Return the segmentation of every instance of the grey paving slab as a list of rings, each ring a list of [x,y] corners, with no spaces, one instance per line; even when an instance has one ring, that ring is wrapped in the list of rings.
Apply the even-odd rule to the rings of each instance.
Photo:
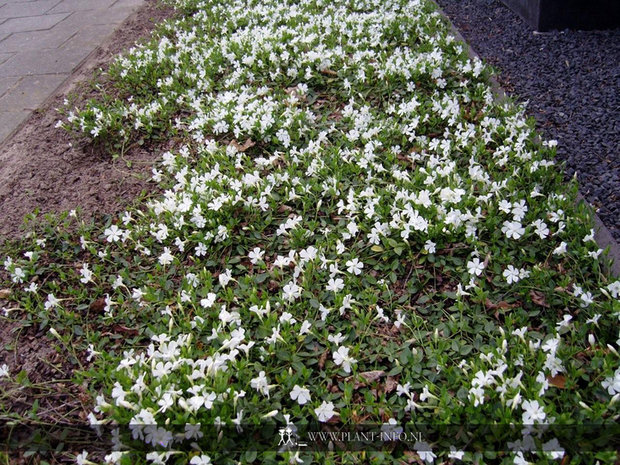
[[[129,16],[135,9],[143,4],[144,0],[0,0],[0,141],[4,140],[35,109],[42,105],[71,74],[87,56]]]
[[[14,53],[4,53],[0,52],[0,64],[4,63],[6,61],[13,56],[14,56]]]
[[[116,0],[62,0],[59,4],[49,11],[49,13],[61,13],[78,11],[89,10],[93,10],[104,9],[109,7],[113,5]]]
[[[0,110],[0,140],[4,140],[26,117],[28,117],[31,112],[23,110],[21,111],[4,111]]]
[[[3,77],[5,78],[0,78],[0,97],[3,95],[15,85],[20,79],[20,77]]]
[[[70,13],[62,13],[58,14],[49,14],[36,16],[32,16],[20,18],[12,18],[5,21],[4,23],[0,24],[0,34],[5,33],[9,33],[31,31],[49,29],[67,17]]]
[[[63,25],[60,23],[50,29],[42,31],[33,31],[13,33],[0,43],[0,52],[23,52],[40,50],[58,48],[79,31],[77,26],[71,27]]]
[[[43,15],[62,1],[63,0],[38,0],[36,1],[17,3],[14,2],[6,4],[0,8],[0,18],[14,18],[32,16]]]
[[[94,24],[117,24],[121,22],[131,14],[135,9],[135,7],[127,6],[121,6],[115,7],[108,8],[106,12],[100,16],[99,22]]]
[[[67,41],[67,45],[72,44],[83,44],[84,46],[95,47],[99,44],[116,29],[116,24],[112,23],[110,24],[92,25],[85,29],[79,31]]]
[[[108,23],[113,24],[117,24],[116,22],[107,20],[107,15],[108,9],[104,10],[97,10],[77,11],[72,13],[58,25],[61,27],[66,28],[73,28],[79,30],[88,30],[91,26],[104,24]]]
[[[111,6],[114,8],[125,7],[129,7],[134,8],[139,6],[142,5],[144,0],[116,0],[116,2]]]
[[[85,48],[73,47],[65,49],[56,49],[53,54],[46,50],[33,51],[20,53],[14,55],[4,63],[0,64],[0,77],[36,75],[39,74],[54,74],[69,73],[89,54],[91,50]]]
[[[13,87],[0,98],[0,108],[6,108],[13,111],[29,110],[32,111],[39,107],[54,90],[67,78],[69,74],[50,74],[46,75],[39,75],[27,76],[21,79],[18,84]]]

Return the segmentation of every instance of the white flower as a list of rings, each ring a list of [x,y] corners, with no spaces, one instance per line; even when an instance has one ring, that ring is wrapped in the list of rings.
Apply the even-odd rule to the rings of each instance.
[[[233,279],[232,276],[232,271],[229,269],[224,272],[225,273],[220,273],[218,279],[221,286],[224,287]]]
[[[304,320],[300,328],[299,333],[301,335],[307,334],[309,333],[312,326],[310,322],[308,320]]]
[[[530,401],[524,400],[521,405],[523,409],[522,420],[524,425],[532,425],[536,423],[541,423],[546,418],[546,414],[541,406],[537,400]]]
[[[84,450],[82,453],[78,454],[75,458],[77,465],[86,465],[94,463],[87,460],[88,452]]]
[[[288,283],[283,287],[283,298],[288,301],[292,301],[301,296],[302,288],[295,283],[292,281]]]
[[[602,387],[608,391],[609,395],[613,396],[620,393],[620,368],[615,372],[613,377],[609,377],[602,381]]]
[[[503,275],[509,285],[517,282],[520,280],[520,274],[519,270],[512,265],[508,265],[507,269],[503,271]]]
[[[317,419],[321,422],[326,422],[330,420],[333,416],[338,414],[334,409],[334,403],[330,402],[323,401],[323,402],[318,408],[314,409],[315,415],[316,413]]]
[[[303,405],[307,403],[311,400],[310,391],[306,388],[295,385],[290,393],[291,400],[297,400],[299,405]]]
[[[265,253],[265,252],[260,249],[260,248],[256,247],[250,252],[248,256],[252,264],[256,264],[262,260]]]
[[[453,446],[450,446],[450,452],[448,455],[449,458],[457,460],[462,460],[466,451],[458,450]]]
[[[10,369],[8,365],[6,364],[2,364],[4,365],[0,366],[0,378],[5,377],[9,377],[10,373]]]
[[[204,308],[209,308],[213,306],[216,300],[217,296],[215,293],[208,293],[207,297],[200,300],[200,305]]]
[[[542,239],[546,238],[549,234],[550,232],[545,222],[539,219],[536,219],[532,224],[535,228],[535,234],[536,234]]]
[[[160,255],[159,259],[159,263],[163,266],[169,265],[169,264],[173,262],[174,258],[174,257],[171,253],[170,249],[168,247],[164,247],[164,252]]]
[[[420,459],[428,463],[433,463],[437,456],[432,451],[430,445],[426,442],[420,441],[416,441],[413,446],[414,450],[419,454]]]
[[[561,244],[554,249],[553,254],[556,255],[562,255],[566,253],[567,251],[567,245],[565,242],[561,242]]]
[[[530,462],[525,459],[522,451],[518,451],[515,456],[514,459],[514,464],[517,465],[530,465]]]
[[[524,234],[525,230],[522,225],[519,221],[504,221],[501,231],[509,238],[518,239]]]
[[[44,305],[45,309],[48,310],[59,305],[60,301],[60,300],[56,298],[53,294],[49,294],[46,301]]]
[[[306,249],[302,250],[300,253],[300,261],[304,263],[314,260],[316,258],[318,251],[315,247],[311,246]]]
[[[209,465],[212,463],[210,457],[206,455],[202,455],[193,457],[190,462],[190,465]]]
[[[610,292],[613,297],[617,299],[620,295],[620,281],[616,281],[612,283],[610,283],[607,287],[608,291]]]
[[[411,386],[409,381],[404,385],[398,384],[397,387],[397,394],[399,397],[403,395],[409,395]]]
[[[339,255],[345,252],[345,245],[341,242],[343,241],[338,240],[336,246],[336,251]]]
[[[329,334],[328,337],[328,341],[329,341],[337,345],[338,345],[347,338],[345,337],[347,336],[343,336],[341,331],[339,333],[335,335]]]
[[[12,281],[15,283],[23,283],[24,278],[26,277],[26,273],[24,271],[21,267],[15,267],[12,274]]]
[[[335,293],[339,292],[340,290],[344,289],[344,281],[340,278],[330,278],[326,287],[327,292],[328,291],[332,291]]]
[[[282,323],[295,324],[296,320],[294,319],[292,314],[288,312],[283,312],[279,319],[280,322]]]
[[[425,244],[424,249],[427,253],[432,254],[434,254],[436,251],[436,245],[433,241],[429,240],[427,240]]]
[[[501,211],[508,214],[510,213],[512,208],[512,204],[508,201],[504,199],[503,199],[499,202],[498,207],[500,210]]]
[[[485,267],[484,263],[480,262],[479,258],[476,257],[467,263],[467,268],[469,273],[473,275],[480,276]]]
[[[570,321],[572,320],[572,316],[567,314],[563,316],[563,320],[557,323],[556,325],[556,329],[558,332],[563,329],[568,328],[570,325]]]
[[[333,352],[333,356],[335,364],[340,366],[341,365],[343,366],[343,370],[347,373],[351,373],[351,364],[357,363],[357,360],[349,356],[349,348],[342,346],[338,350]]]
[[[595,237],[594,239],[595,234],[594,229],[590,229],[590,233],[583,237],[583,242],[595,242]]]
[[[582,302],[581,302],[580,306],[583,308],[587,307],[595,301],[591,292],[586,292],[582,294],[580,298]]]
[[[524,336],[528,329],[526,326],[514,330],[513,329],[512,334],[518,337],[523,340],[524,340]]]
[[[520,200],[519,203],[515,203],[513,204],[512,213],[514,217],[515,221],[522,221],[525,215],[525,214],[528,210],[525,200]]]
[[[269,397],[269,393],[270,387],[268,383],[268,379],[265,375],[265,371],[260,371],[259,376],[251,380],[251,386],[259,392],[268,397]]]
[[[117,226],[115,225],[111,225],[110,227],[104,230],[104,235],[106,238],[107,242],[115,242],[119,241],[122,237],[124,233],[124,231]]]
[[[357,258],[353,258],[352,260],[348,260],[346,263],[347,268],[349,272],[355,275],[359,275],[361,274],[364,267],[363,263],[358,260]]]
[[[80,281],[84,284],[88,283],[88,282],[92,281],[93,273],[88,267],[88,264],[84,263],[80,271],[81,276]]]
[[[465,190],[459,188],[455,189],[448,188],[442,188],[439,195],[443,203],[459,203],[465,193]]]
[[[419,396],[419,400],[423,402],[426,402],[427,399],[432,398],[437,399],[437,397],[430,392],[427,385],[425,385],[423,389],[423,391]]]

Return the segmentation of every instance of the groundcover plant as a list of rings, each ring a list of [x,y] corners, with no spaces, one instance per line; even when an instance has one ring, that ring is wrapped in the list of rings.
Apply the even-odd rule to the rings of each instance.
[[[58,125],[80,132],[117,150],[138,139],[175,140],[176,149],[166,152],[152,174],[163,193],[103,224],[86,224],[75,211],[22,241],[23,249],[3,261],[13,283],[13,307],[39,322],[80,360],[80,352],[88,346],[82,372],[95,400],[89,421],[110,447],[104,457],[85,450],[76,457],[77,463],[499,463],[603,463],[614,460],[620,385],[618,316],[620,283],[602,269],[605,253],[595,244],[589,212],[575,203],[576,184],[565,182],[553,160],[555,141],[539,141],[521,106],[493,99],[487,67],[467,53],[429,1],[397,0],[308,1],[178,0],[179,18],[164,24],[151,42],[134,48],[111,64],[111,82],[98,99],[68,112]]]

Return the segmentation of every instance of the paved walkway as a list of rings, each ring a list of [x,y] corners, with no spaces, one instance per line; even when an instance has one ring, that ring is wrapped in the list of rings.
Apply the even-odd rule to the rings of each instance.
[[[0,0],[0,143],[30,114],[43,103],[93,50],[125,20],[145,0]]]

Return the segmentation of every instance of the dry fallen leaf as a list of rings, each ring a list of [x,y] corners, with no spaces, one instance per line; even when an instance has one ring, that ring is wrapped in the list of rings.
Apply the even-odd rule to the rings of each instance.
[[[359,373],[359,376],[364,380],[355,379],[354,389],[357,389],[375,381],[376,381],[385,375],[385,371],[381,370],[375,370]],[[349,384],[354,378],[354,376],[350,376],[344,380]]]
[[[490,299],[486,298],[485,305],[488,310],[503,309],[509,309],[514,308],[518,306],[518,304],[509,304],[509,303],[505,301],[501,301],[497,303],[493,303]]]
[[[8,298],[11,294],[11,289],[4,289],[0,290],[0,298]]]
[[[541,292],[533,290],[530,291],[530,296],[533,302],[538,305],[546,308],[550,308],[550,305],[546,302],[545,295]]]
[[[327,118],[335,121],[340,121],[343,117],[343,116],[340,110],[339,110],[332,112]]]
[[[340,417],[338,413],[336,413],[325,423],[332,424],[338,424],[341,422]]]
[[[386,380],[384,390],[385,394],[393,392],[397,387],[398,386],[398,382],[396,378],[391,376],[388,376]]]
[[[245,144],[241,145],[235,140],[231,141],[230,145],[234,146],[239,152],[244,152],[255,145],[255,142],[248,138],[244,143]]]
[[[131,336],[135,336],[139,334],[139,331],[135,329],[129,328],[125,326],[119,324],[115,324],[112,329],[117,333],[125,334],[126,335]]]
[[[329,351],[326,351],[320,356],[318,364],[319,369],[323,369],[325,365]]]
[[[96,314],[100,314],[104,312],[105,306],[105,298],[101,297],[92,302],[89,308],[90,311]]]
[[[553,377],[549,376],[547,378],[547,382],[548,380],[549,384],[554,386],[560,389],[565,389],[566,379],[564,375],[559,374]]]

